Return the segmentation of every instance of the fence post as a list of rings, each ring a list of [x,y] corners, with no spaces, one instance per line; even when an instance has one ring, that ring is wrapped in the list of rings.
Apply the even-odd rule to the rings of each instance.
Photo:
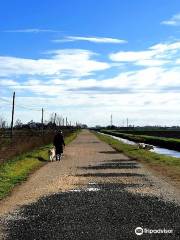
[[[12,113],[11,126],[11,139],[13,135],[13,128],[14,116],[14,112],[15,98],[15,91],[13,94],[13,100],[12,109]]]
[[[56,129],[56,120],[57,114],[55,112],[54,119],[54,129]]]
[[[43,127],[44,123],[43,124],[44,120],[44,109],[42,107],[42,117],[41,121],[42,127],[42,134],[43,136],[43,132],[44,126]]]

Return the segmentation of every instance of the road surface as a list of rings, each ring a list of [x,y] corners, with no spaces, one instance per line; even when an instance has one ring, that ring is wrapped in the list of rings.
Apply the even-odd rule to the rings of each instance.
[[[97,137],[87,130],[83,130],[73,142],[67,146],[62,161],[58,162],[49,163],[31,175],[26,182],[15,188],[12,194],[0,203],[1,225],[1,239],[12,240],[24,240],[44,239],[51,240],[55,239],[60,240],[74,240],[78,239],[82,240],[151,239],[180,239],[180,196],[178,191],[159,177],[155,176],[143,165],[127,157],[111,148],[108,144],[100,141]],[[138,235],[134,232],[137,227],[141,227],[140,232],[144,231],[142,235]]]

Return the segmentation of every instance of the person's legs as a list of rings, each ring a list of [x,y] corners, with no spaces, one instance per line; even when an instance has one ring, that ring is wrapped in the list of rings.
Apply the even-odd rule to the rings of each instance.
[[[56,161],[60,160],[58,161],[60,161],[62,156],[62,152],[63,152],[61,145],[60,147],[56,148]]]
[[[59,149],[57,147],[55,152],[56,156],[56,161],[58,161],[59,155]]]
[[[63,147],[61,146],[59,150],[59,162],[61,160],[63,151]]]

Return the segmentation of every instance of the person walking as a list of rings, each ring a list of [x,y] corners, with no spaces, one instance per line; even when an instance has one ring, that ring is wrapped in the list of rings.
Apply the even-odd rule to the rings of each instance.
[[[63,136],[62,131],[57,131],[56,135],[54,137],[53,144],[55,148],[56,161],[60,160],[58,161],[60,161],[62,156],[63,150],[63,146],[65,147],[64,137]]]

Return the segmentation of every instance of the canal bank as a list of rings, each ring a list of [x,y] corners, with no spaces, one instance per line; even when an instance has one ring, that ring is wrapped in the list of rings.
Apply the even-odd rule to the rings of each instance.
[[[159,147],[154,145],[150,145],[154,148],[149,151],[154,152],[160,154],[166,155],[172,157],[180,158],[180,152],[178,151],[172,150],[165,148]],[[101,133],[102,134],[112,137],[112,138],[117,140],[120,141],[121,141],[126,144],[133,145],[137,145],[137,142],[130,140],[129,140],[125,138],[115,136],[111,134]],[[140,142],[143,143],[145,142]]]
[[[128,144],[126,139],[126,143],[123,142],[118,139],[114,139],[116,138],[100,133],[95,133],[99,138],[99,139],[107,143],[119,152],[123,153],[132,159],[138,160],[138,161],[143,163],[144,164],[152,170],[156,170],[155,171],[159,176],[159,173],[162,177],[164,176],[167,181],[170,182],[179,189],[180,187],[180,158],[168,156],[163,154],[160,154],[153,152],[141,149],[138,148],[137,144],[133,143],[129,144],[129,141]]]
[[[120,132],[115,130],[110,130],[102,129],[100,132],[122,138],[127,139],[131,141],[133,141],[137,143],[142,143],[154,145],[154,146],[166,149],[178,151],[180,150],[180,139],[174,138],[170,138],[154,136],[146,135],[136,135],[132,133],[131,134],[127,133]]]

